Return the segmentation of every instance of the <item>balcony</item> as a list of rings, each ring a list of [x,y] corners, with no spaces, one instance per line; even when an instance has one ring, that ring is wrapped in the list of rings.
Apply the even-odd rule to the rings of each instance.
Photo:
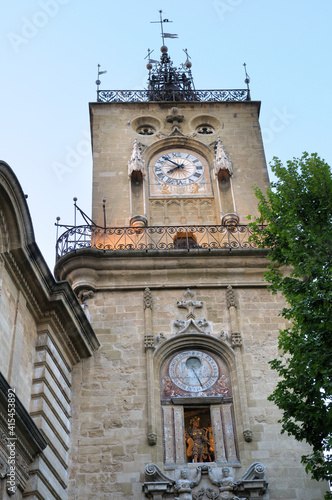
[[[93,225],[71,226],[58,226],[67,227],[66,231],[58,238],[56,246],[56,260],[71,252],[75,252],[81,249],[94,248],[103,251],[147,251],[170,250],[175,252],[181,250],[190,250],[237,249],[243,249],[258,248],[258,245],[251,241],[252,232],[249,226],[245,225],[175,226],[150,226],[137,228],[133,227],[102,227]],[[261,226],[263,231],[265,226]]]
[[[249,89],[219,90],[190,90],[159,89],[155,90],[97,90],[97,102],[109,103],[114,102],[146,102],[173,101],[177,102],[182,101],[211,102],[250,101],[250,93]]]

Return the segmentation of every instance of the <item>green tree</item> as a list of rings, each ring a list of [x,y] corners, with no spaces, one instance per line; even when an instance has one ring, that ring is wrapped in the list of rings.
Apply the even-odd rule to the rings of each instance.
[[[315,154],[304,153],[302,158],[289,161],[285,167],[278,158],[274,158],[271,167],[277,179],[264,194],[255,186],[260,216],[249,223],[253,232],[253,238],[260,247],[269,249],[270,264],[265,275],[272,293],[282,292],[287,305],[280,314],[291,322],[289,327],[279,331],[279,349],[284,353],[281,357],[270,362],[272,368],[278,372],[280,379],[273,394],[269,397],[283,412],[281,420],[282,430],[300,441],[305,441],[311,445],[313,453],[301,457],[305,468],[315,480],[332,480],[332,286],[332,179],[330,166]],[[327,492],[325,499],[332,498],[331,493]],[[280,266],[286,266],[281,271]]]

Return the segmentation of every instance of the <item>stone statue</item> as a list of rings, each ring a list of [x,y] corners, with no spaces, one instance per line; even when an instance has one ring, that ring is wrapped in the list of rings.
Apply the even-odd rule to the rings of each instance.
[[[189,474],[187,469],[182,469],[180,473],[180,478],[176,482],[174,486],[174,490],[178,495],[175,500],[192,500],[192,488],[196,486],[200,482],[201,476],[201,470],[199,466],[197,469],[197,474],[195,480],[189,480]]]
[[[203,462],[203,458],[204,444],[207,443],[207,439],[205,435],[206,433],[204,429],[200,428],[200,419],[197,415],[190,420],[191,427],[188,430],[185,435],[185,439],[187,444],[187,456],[191,458],[192,456],[192,461],[196,463],[199,462]]]
[[[227,466],[222,469],[223,476],[219,484],[220,498],[222,500],[238,500],[238,497],[234,496],[233,493],[235,485],[234,479],[233,478],[230,474],[230,470]]]
[[[236,484],[233,477],[230,474],[230,470],[227,466],[222,468],[222,478],[220,479],[214,478],[213,476],[211,467],[208,467],[209,478],[211,482],[219,487],[220,496],[219,497],[220,500],[239,500],[237,496],[233,494]]]

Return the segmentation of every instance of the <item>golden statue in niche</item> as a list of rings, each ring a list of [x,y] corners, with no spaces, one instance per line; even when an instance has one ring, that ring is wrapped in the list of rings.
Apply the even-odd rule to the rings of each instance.
[[[185,440],[187,447],[186,453],[188,461],[196,463],[203,462],[210,462],[214,461],[214,445],[212,427],[210,421],[207,427],[201,427],[200,416],[194,415],[189,421],[189,425],[185,431]]]

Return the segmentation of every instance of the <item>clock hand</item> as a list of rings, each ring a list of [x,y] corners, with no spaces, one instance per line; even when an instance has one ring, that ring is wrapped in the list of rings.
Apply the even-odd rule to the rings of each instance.
[[[167,172],[167,173],[171,173],[179,168],[182,168],[183,170],[184,166],[183,164],[181,165],[177,165],[177,167],[175,167],[172,169],[168,171]]]
[[[161,157],[165,160],[170,162],[177,166],[178,166],[178,163],[175,162],[171,160],[166,156]]]
[[[201,386],[203,389],[203,386],[200,379],[197,374],[194,368],[192,366],[192,369]]]
[[[169,158],[165,156],[161,157],[165,160],[170,162],[174,164],[175,166],[176,164],[176,168],[180,167],[183,168],[184,166],[183,162],[181,165],[169,159]]]

